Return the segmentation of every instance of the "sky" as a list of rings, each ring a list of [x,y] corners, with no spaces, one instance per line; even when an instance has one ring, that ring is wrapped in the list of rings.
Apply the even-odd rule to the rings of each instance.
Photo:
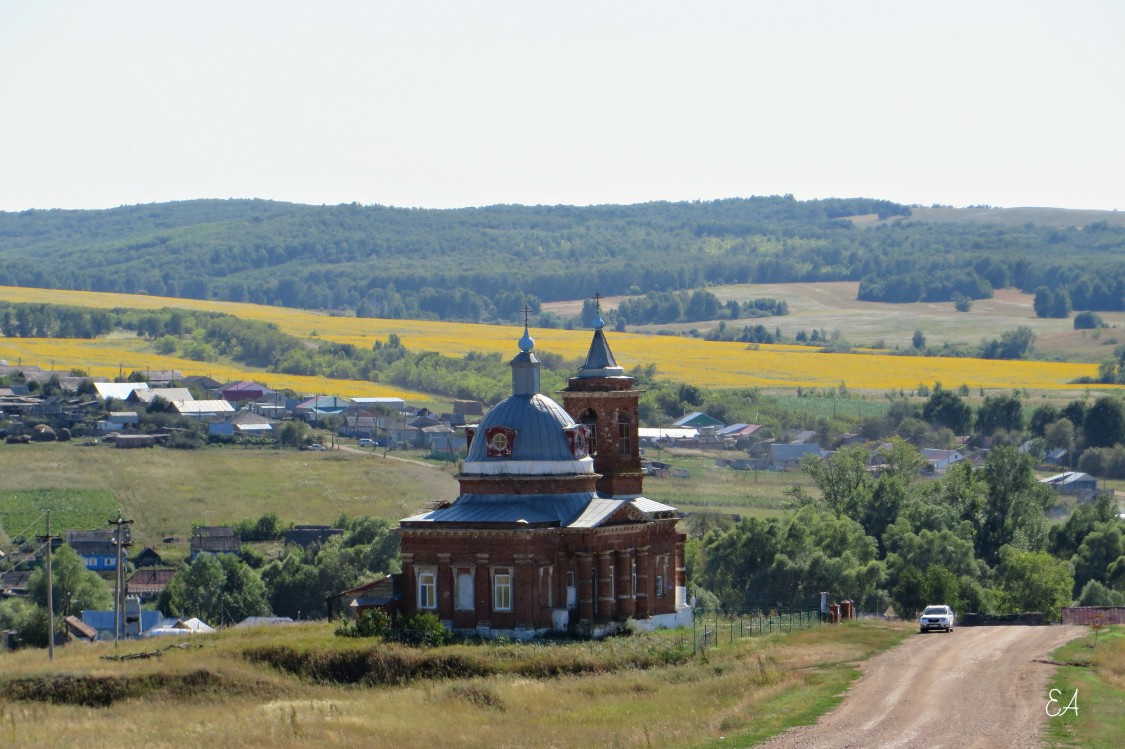
[[[254,0],[211,2],[0,0],[0,210],[95,208],[201,198],[260,198],[312,204],[352,203],[441,208],[515,203],[580,205],[791,194],[798,198],[869,197],[916,204],[1125,209],[1125,7],[1121,0],[948,0],[941,2],[791,0],[590,2]]]

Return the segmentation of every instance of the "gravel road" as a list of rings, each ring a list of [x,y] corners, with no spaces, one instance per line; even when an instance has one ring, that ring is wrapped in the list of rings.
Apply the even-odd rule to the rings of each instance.
[[[775,749],[880,749],[924,747],[928,749],[1038,749],[1046,719],[1046,683],[1054,668],[1050,663],[1050,653],[1065,642],[1086,632],[1085,628],[1073,626],[1023,627],[964,627],[949,633],[914,635],[895,648],[862,664],[863,676],[853,686],[839,706],[814,725],[796,728],[757,746]]]

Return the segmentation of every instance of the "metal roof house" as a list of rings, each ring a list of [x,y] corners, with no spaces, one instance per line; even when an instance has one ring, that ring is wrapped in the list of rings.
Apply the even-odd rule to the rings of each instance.
[[[113,399],[125,401],[136,390],[150,390],[149,384],[145,382],[132,382],[118,383],[96,382],[93,383],[98,396],[104,399]]]
[[[1052,486],[1058,493],[1076,496],[1084,500],[1093,499],[1097,491],[1097,479],[1090,475],[1082,472],[1068,471],[1038,480],[1041,484]]]
[[[540,393],[540,366],[526,324],[517,355],[512,361],[512,394],[467,428],[468,453],[461,465],[459,496],[399,521],[403,564],[400,612],[431,611],[449,628],[458,632],[526,639],[556,631],[598,637],[617,631],[630,619],[642,627],[690,625],[683,571],[683,534],[676,532],[677,509],[643,496],[638,433],[638,391],[614,360],[599,324],[586,361],[562,393],[563,405]]]
[[[705,427],[722,427],[724,423],[702,412],[692,412],[673,422],[673,426],[678,427],[689,427],[699,429]]]

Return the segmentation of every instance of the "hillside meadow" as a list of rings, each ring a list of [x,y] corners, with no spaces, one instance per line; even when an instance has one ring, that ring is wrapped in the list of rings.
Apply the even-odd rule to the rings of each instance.
[[[973,389],[1080,390],[1072,382],[1077,378],[1097,375],[1095,363],[990,360],[899,356],[871,353],[826,354],[807,347],[783,345],[748,346],[742,343],[712,342],[694,338],[612,333],[610,341],[619,363],[627,367],[652,363],[660,376],[706,388],[834,388],[844,384],[848,389],[878,391],[910,388],[939,381],[949,387],[966,385]],[[13,302],[35,302],[106,308],[120,307],[145,308],[175,307],[225,312],[239,317],[276,323],[282,331],[307,339],[319,339],[367,347],[396,333],[408,349],[462,356],[472,351],[513,355],[519,331],[512,327],[427,321],[340,317],[278,307],[115,294],[0,287],[0,299]],[[134,338],[113,336],[92,341],[25,339],[0,339],[0,359],[37,364],[46,367],[87,369],[91,374],[111,377],[134,369],[175,368],[190,374],[209,374],[217,379],[257,378],[272,387],[344,395],[410,395],[395,387],[367,382],[294,377],[236,367],[158,356]],[[533,329],[538,348],[576,361],[586,354],[591,334],[587,330]]]
[[[118,509],[135,522],[133,530],[137,544],[160,547],[165,538],[177,539],[161,548],[182,549],[193,525],[223,525],[275,511],[284,523],[331,523],[341,515],[370,515],[396,522],[431,500],[452,500],[458,495],[454,464],[420,459],[422,452],[384,454],[381,450],[340,449],[322,452],[214,446],[198,450],[116,450],[108,445],[88,446],[74,442],[0,446],[0,542],[7,536],[24,535],[29,524],[36,523],[33,533],[44,533],[41,510],[51,508],[55,532],[101,527]],[[819,490],[804,472],[736,471],[715,466],[714,455],[697,450],[678,450],[653,452],[653,456],[689,471],[687,478],[648,476],[645,495],[689,513],[709,512],[762,517],[779,516],[786,506],[785,489],[795,485],[816,496]]]
[[[212,447],[199,450],[118,450],[106,445],[88,447],[72,442],[0,446],[0,502],[21,508],[12,518],[12,527],[0,528],[0,536],[19,533],[34,508],[25,506],[29,501],[39,507],[57,507],[54,529],[101,527],[118,508],[134,522],[133,533],[138,549],[148,544],[160,549],[164,538],[174,538],[173,549],[185,548],[193,524],[210,525],[227,524],[275,511],[284,523],[333,523],[343,512],[349,516],[370,515],[398,520],[435,498],[455,499],[458,490],[449,463],[428,465],[382,457],[381,453],[337,450],[311,452],[283,449]]]
[[[855,623],[734,640],[692,656],[692,631],[663,632],[637,642],[625,637],[592,643],[458,645],[422,650],[333,637],[331,624],[304,624],[272,629],[233,630],[171,642],[167,640],[66,646],[49,665],[43,651],[27,650],[0,656],[0,725],[6,747],[76,747],[117,745],[239,747],[377,746],[404,749],[439,747],[638,747],[742,747],[798,724],[809,723],[840,700],[849,683],[859,675],[855,663],[899,642],[912,628],[888,623]],[[268,665],[279,656],[288,663],[311,659],[325,676],[308,679]],[[414,663],[420,676],[400,684],[377,685],[389,664]],[[158,649],[161,657],[131,660],[105,659]],[[686,642],[686,655],[658,660]]]

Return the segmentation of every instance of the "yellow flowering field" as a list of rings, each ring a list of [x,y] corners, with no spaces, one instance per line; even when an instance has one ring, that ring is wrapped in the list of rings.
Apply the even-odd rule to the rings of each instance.
[[[1031,388],[1039,390],[1074,389],[1073,380],[1098,373],[1096,364],[897,356],[870,353],[826,354],[807,347],[788,345],[763,345],[752,348],[742,344],[669,336],[653,336],[610,332],[609,340],[619,364],[626,367],[653,362],[661,376],[709,388],[749,387],[776,388],[845,386],[859,390],[912,389],[920,383],[991,389]],[[0,299],[15,302],[37,302],[106,308],[153,308],[170,307],[225,312],[239,317],[276,323],[281,330],[302,338],[316,337],[366,348],[394,333],[413,351],[431,350],[458,357],[472,351],[516,354],[516,342],[522,331],[517,327],[425,321],[336,317],[308,311],[258,305],[118,294],[0,287]],[[21,356],[42,366],[83,367],[95,374],[117,375],[119,368],[178,368],[186,373],[207,374],[221,380],[251,375],[244,370],[159,356],[135,349],[137,342],[109,340],[91,342],[0,339],[0,359],[13,360]],[[377,384],[251,373],[273,387],[289,387],[302,392],[396,395],[408,398],[410,394]],[[538,349],[577,359],[585,355],[591,335],[589,330],[532,330]]]

